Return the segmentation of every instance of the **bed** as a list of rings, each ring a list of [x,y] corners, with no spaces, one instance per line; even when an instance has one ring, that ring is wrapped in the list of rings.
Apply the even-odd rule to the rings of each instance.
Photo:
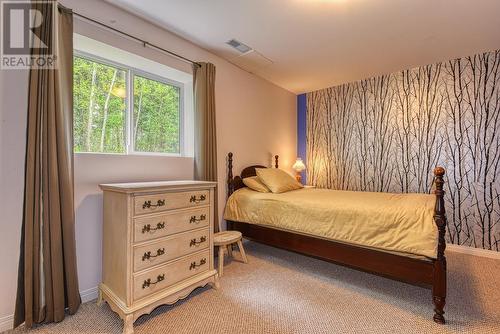
[[[445,324],[444,311],[446,295],[446,276],[445,235],[446,218],[444,206],[444,169],[440,167],[435,168],[434,194],[396,194],[327,190],[308,187],[279,194],[269,193],[261,193],[248,189],[243,182],[243,178],[256,176],[256,168],[266,168],[265,166],[255,165],[244,168],[239,175],[233,176],[233,153],[228,153],[228,199],[224,216],[228,224],[228,229],[240,231],[247,239],[314,257],[378,275],[431,289],[434,306],[434,322]],[[274,156],[274,167],[278,168],[278,156]]]

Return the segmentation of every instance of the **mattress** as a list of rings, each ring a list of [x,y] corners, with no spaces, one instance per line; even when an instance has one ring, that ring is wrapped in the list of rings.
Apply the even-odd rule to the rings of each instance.
[[[375,249],[412,257],[437,258],[438,231],[433,219],[435,202],[435,196],[430,194],[404,194],[344,191],[310,188],[305,188],[278,194],[257,192],[244,187],[233,193],[228,199],[223,219],[260,225]]]

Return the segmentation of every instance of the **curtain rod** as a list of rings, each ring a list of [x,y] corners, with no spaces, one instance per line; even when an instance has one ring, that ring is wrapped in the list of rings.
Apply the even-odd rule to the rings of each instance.
[[[148,42],[144,40],[130,34],[117,29],[98,21],[73,11],[73,15],[74,15],[101,26],[132,39],[141,43],[144,47],[148,46],[155,49],[159,50],[167,54],[183,61],[197,66],[201,66],[199,63],[176,53],[165,49],[154,44]]]

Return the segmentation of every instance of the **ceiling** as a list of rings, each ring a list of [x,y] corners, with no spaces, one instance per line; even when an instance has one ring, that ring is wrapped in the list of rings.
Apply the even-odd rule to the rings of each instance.
[[[294,93],[302,93],[386,73],[500,48],[500,0],[187,0],[106,0],[112,3],[161,26],[230,61],[238,66]],[[243,56],[225,43],[233,37],[256,50]]]

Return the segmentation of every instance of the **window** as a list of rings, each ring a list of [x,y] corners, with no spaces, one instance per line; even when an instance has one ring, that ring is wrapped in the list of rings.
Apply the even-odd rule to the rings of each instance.
[[[134,102],[133,119],[134,128],[133,132],[134,136],[134,152],[180,153],[180,88],[163,82],[136,75],[134,78]]]
[[[77,51],[74,57],[74,67],[73,71],[74,85],[74,152],[134,154],[156,154],[183,155],[183,98],[184,84],[130,67]]]
[[[74,152],[93,152],[126,153],[126,116],[127,102],[125,88],[126,71],[119,68],[107,65],[81,57],[74,57],[73,73],[74,83]]]

